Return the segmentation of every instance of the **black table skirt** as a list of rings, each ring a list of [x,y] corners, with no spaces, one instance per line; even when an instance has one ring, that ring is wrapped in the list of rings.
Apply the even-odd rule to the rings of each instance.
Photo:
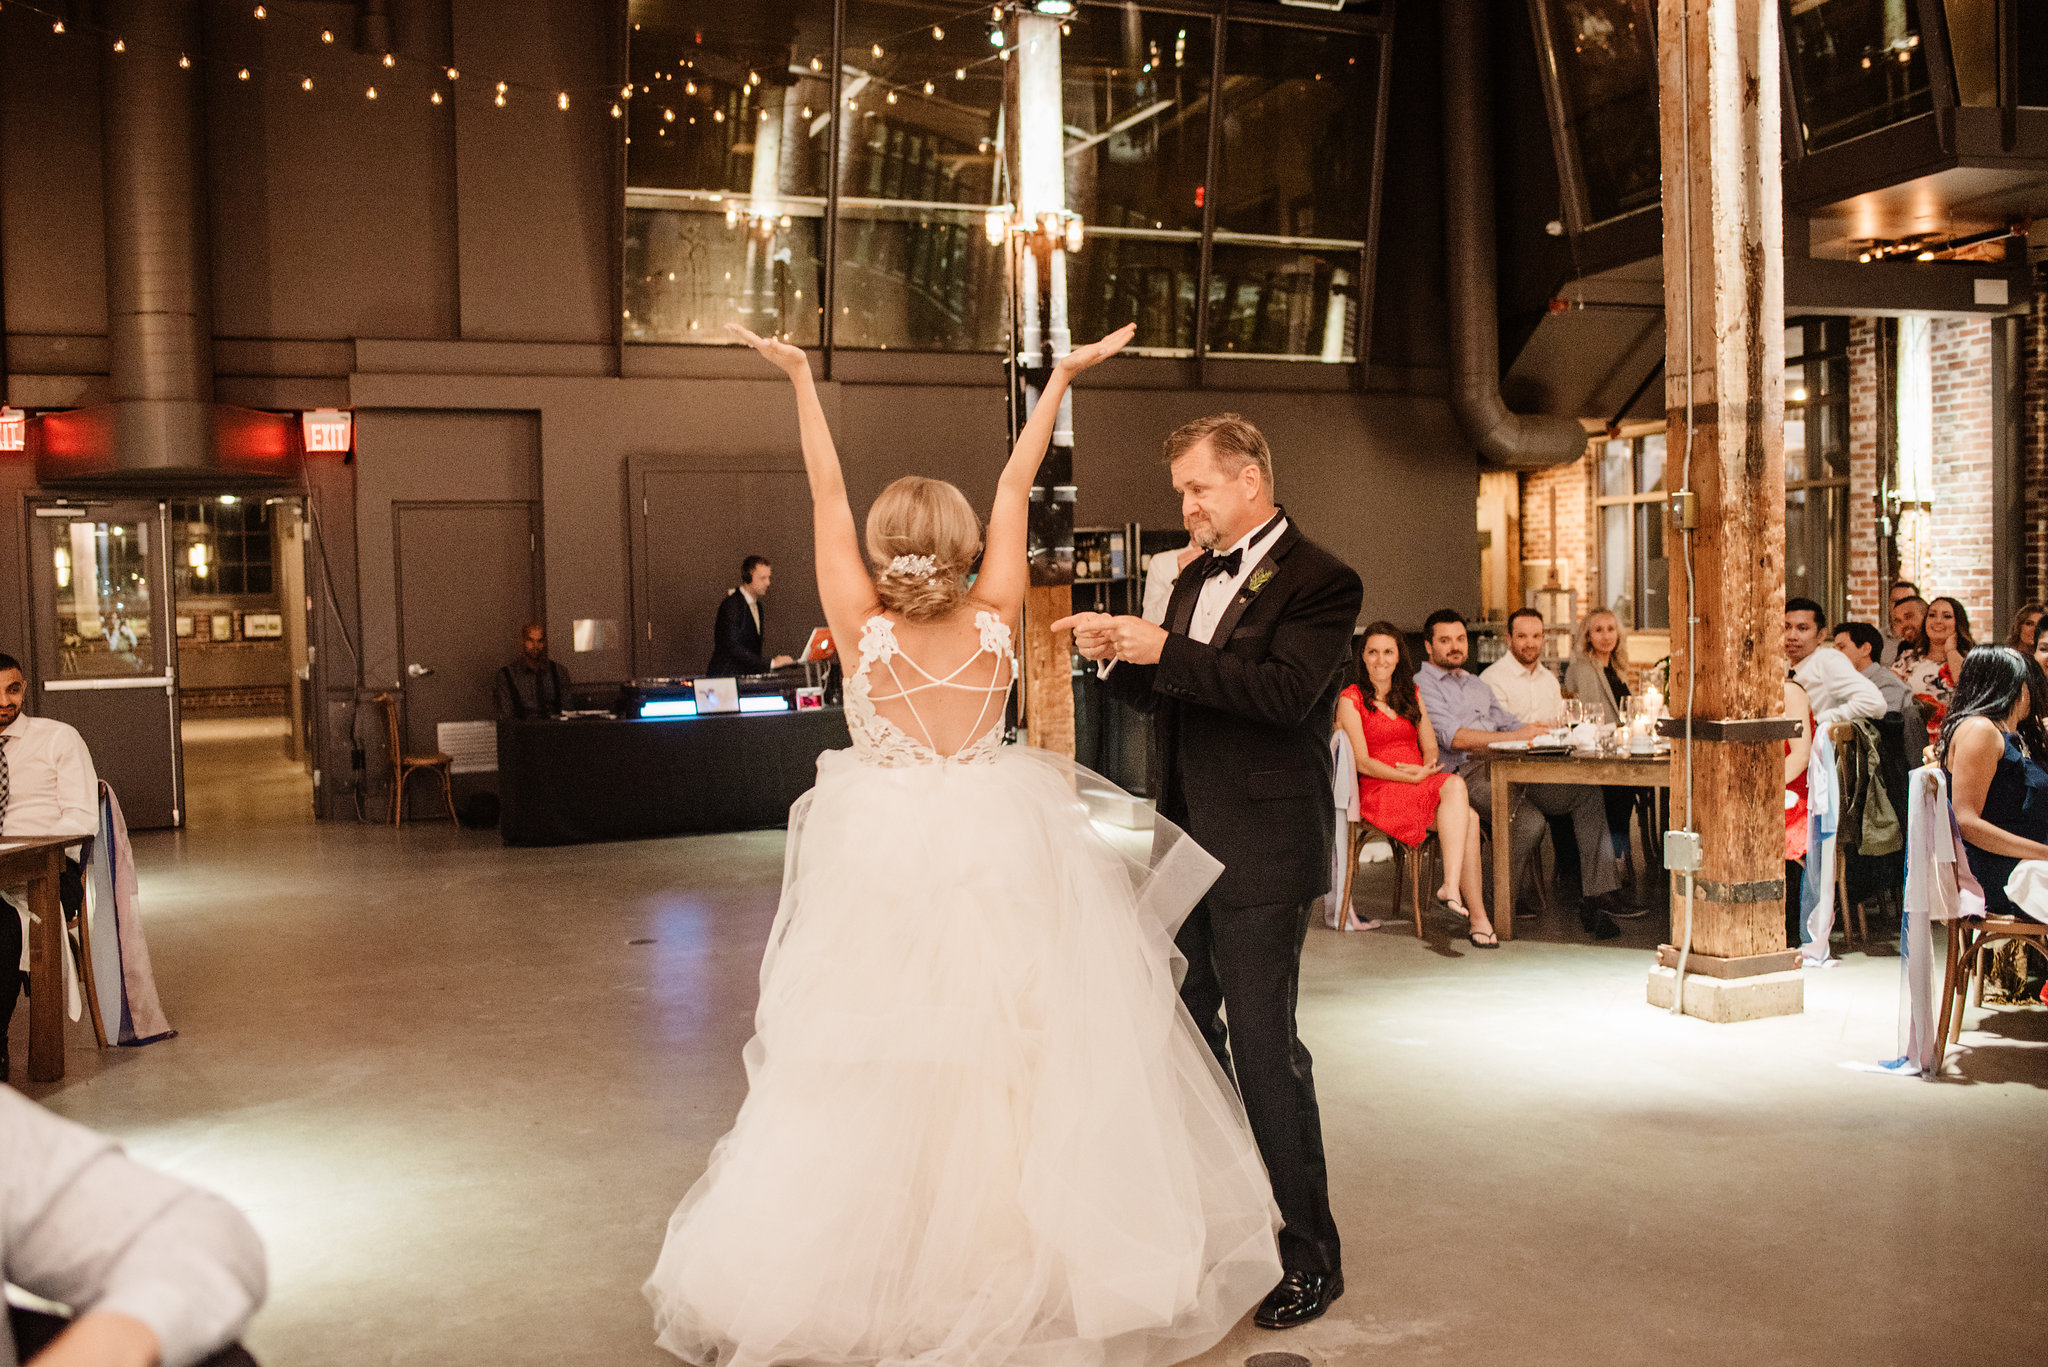
[[[814,784],[816,759],[822,752],[851,744],[842,709],[830,708],[801,712],[659,720],[534,720],[499,722],[500,832],[506,845],[550,845],[783,826],[791,804]]]

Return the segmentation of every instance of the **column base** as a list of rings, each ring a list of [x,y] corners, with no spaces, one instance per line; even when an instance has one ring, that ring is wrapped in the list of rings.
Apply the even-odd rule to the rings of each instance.
[[[1717,978],[1688,972],[1683,999],[1683,1015],[1715,1023],[1729,1023],[1803,1013],[1804,975],[1798,970],[1759,974],[1738,978]],[[1668,1010],[1672,1004],[1677,976],[1675,970],[1660,965],[1649,970],[1646,997],[1649,1005]]]

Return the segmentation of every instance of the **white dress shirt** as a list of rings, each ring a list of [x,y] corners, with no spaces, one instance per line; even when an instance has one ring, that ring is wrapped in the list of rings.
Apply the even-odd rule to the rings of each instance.
[[[1524,667],[1511,653],[1490,665],[1478,676],[1486,683],[1505,709],[1524,723],[1552,724],[1563,716],[1563,697],[1558,677],[1539,659],[1534,665]]]
[[[1203,584],[1199,592],[1187,634],[1193,640],[1211,644],[1217,626],[1231,601],[1250,576],[1260,560],[1287,525],[1286,516],[1280,515],[1245,535],[1223,553],[1242,552],[1239,567],[1234,575],[1211,575]],[[1198,559],[1187,568],[1191,570],[1203,562]]]
[[[187,1367],[235,1340],[264,1298],[267,1281],[263,1246],[247,1220],[223,1199],[128,1159],[112,1140],[51,1113],[4,1086],[0,1091],[0,1278],[82,1314],[93,1310],[124,1314],[147,1325],[158,1339],[163,1367]],[[18,1353],[4,1317],[0,1317],[0,1367],[15,1367]]]
[[[758,599],[745,586],[741,586],[738,590],[748,606],[757,633],[762,630],[761,617]]]
[[[80,734],[69,724],[23,714],[0,733],[8,774],[8,796],[0,836],[25,837],[95,833],[99,829],[97,779],[92,759]]]
[[[1822,644],[1794,668],[1793,677],[1807,692],[1817,726],[1863,719],[1875,720],[1883,717],[1887,709],[1883,694],[1839,650]]]

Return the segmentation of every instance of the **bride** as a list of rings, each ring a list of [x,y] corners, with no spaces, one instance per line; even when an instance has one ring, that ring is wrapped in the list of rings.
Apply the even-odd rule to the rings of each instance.
[[[841,647],[851,748],[821,756],[816,786],[791,809],[783,892],[761,967],[756,1033],[744,1052],[750,1092],[702,1177],[679,1204],[646,1291],[661,1345],[689,1362],[720,1367],[1132,1367],[1180,1362],[1213,1346],[1278,1281],[1277,1210],[1239,1102],[1177,999],[1172,933],[1221,866],[1166,826],[1149,863],[1124,856],[1092,827],[1077,790],[1102,780],[1045,752],[1002,744],[1005,701],[1017,670],[1012,646],[1026,587],[1027,497],[1068,383],[1130,341],[1130,326],[1060,360],[999,479],[986,537],[959,489],[913,475],[889,485],[868,513],[863,556],[836,452],[802,350],[734,329],[793,381],[814,508],[816,568],[827,621]]]

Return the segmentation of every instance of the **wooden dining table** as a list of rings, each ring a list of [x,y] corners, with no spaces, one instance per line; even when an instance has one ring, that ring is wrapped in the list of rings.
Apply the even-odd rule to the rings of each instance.
[[[58,886],[66,847],[88,843],[93,837],[81,834],[0,839],[0,888],[25,888],[30,920],[27,930],[30,968],[28,1079],[37,1083],[60,1081],[65,1073],[64,1005],[66,997],[63,945],[65,923]],[[14,964],[0,966],[0,971],[14,971]],[[7,907],[0,914],[13,914]]]
[[[1502,941],[1514,938],[1511,831],[1513,786],[1517,784],[1559,784],[1671,789],[1673,768],[1669,753],[1637,755],[1576,752],[1539,752],[1493,749],[1487,757],[1491,789],[1491,835],[1493,843],[1493,923]],[[1661,850],[1651,856],[1661,858]]]

